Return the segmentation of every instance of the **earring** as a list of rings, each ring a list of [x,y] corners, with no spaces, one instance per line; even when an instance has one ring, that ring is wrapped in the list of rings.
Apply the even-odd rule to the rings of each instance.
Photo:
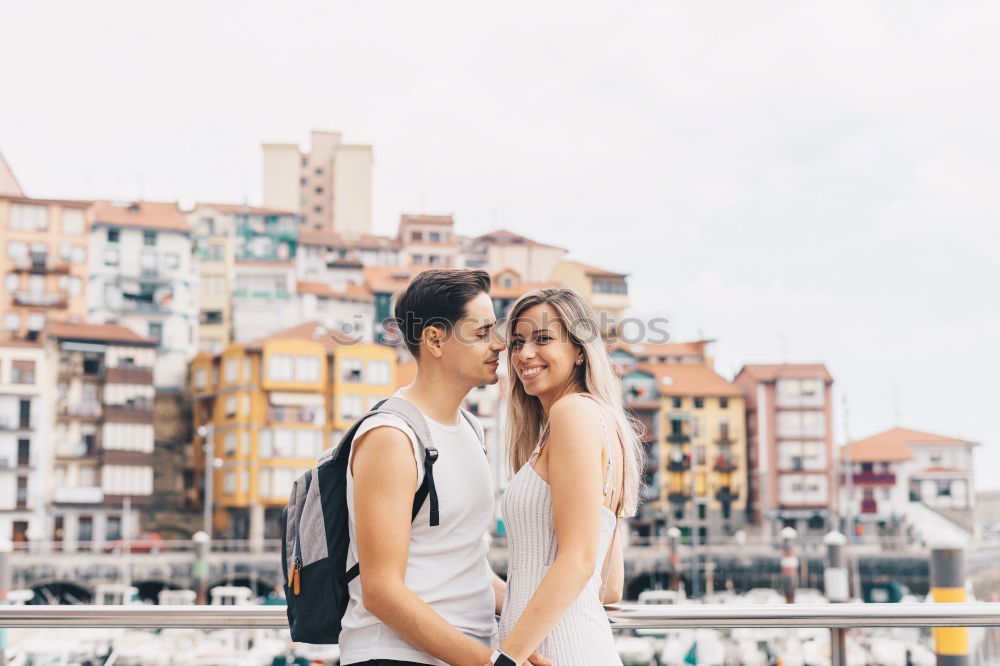
[[[583,364],[583,359],[577,359],[576,361],[576,365],[579,366]]]

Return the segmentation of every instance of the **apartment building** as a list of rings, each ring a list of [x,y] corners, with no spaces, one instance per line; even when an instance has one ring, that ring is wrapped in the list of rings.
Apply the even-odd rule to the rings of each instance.
[[[119,323],[142,337],[157,341],[157,358],[154,371],[155,386],[175,390],[185,385],[187,364],[197,348],[199,317],[198,275],[192,260],[192,245],[188,220],[175,203],[99,201],[95,204],[90,247],[90,288],[88,298],[88,319],[94,323]]]
[[[303,230],[298,236],[299,248],[296,263],[299,278],[308,281],[324,281],[328,279],[335,280],[343,263],[358,263],[365,266],[399,266],[401,245],[399,239],[369,234],[343,233]]]
[[[754,524],[764,525],[775,532],[784,526],[794,527],[801,534],[820,535],[837,526],[833,521],[836,505],[832,411],[833,397],[832,391],[833,379],[824,364],[789,364],[767,365],[751,364],[743,367],[733,381],[745,395],[750,492],[748,514]]]
[[[962,529],[970,535],[976,532],[974,473],[974,449],[978,444],[953,437],[896,427],[849,444],[839,450],[841,466],[839,492],[842,511],[863,527],[859,530],[870,535],[900,535],[903,524],[910,521],[919,532],[922,523],[943,519],[952,522],[945,529]]]
[[[55,403],[48,417],[54,422],[51,450],[52,477],[49,489],[48,531],[57,546],[68,551],[98,549],[106,542],[121,537],[126,519],[132,535],[139,531],[138,512],[126,511],[126,502],[135,507],[153,504],[153,426],[154,370],[159,342],[137,335],[133,330],[117,324],[82,324],[54,323],[46,328],[47,367],[55,373]]]
[[[0,269],[4,282],[4,293],[0,300],[2,316],[3,336],[36,339],[48,321],[83,321],[87,314],[88,276],[88,248],[91,218],[90,202],[34,199],[8,194],[0,196],[0,228],[3,240]]]
[[[464,258],[464,266],[468,268],[481,268],[490,271],[495,271],[506,268],[512,270],[525,282],[548,282],[554,269],[566,258],[567,250],[560,247],[540,243],[524,236],[501,229],[474,238],[461,240],[461,252]]]
[[[214,474],[213,513],[216,532],[232,538],[248,538],[253,542],[280,536],[280,512],[287,502],[293,480],[314,462],[323,450],[336,443],[357,417],[379,400],[392,394],[395,386],[395,350],[386,346],[357,342],[317,322],[308,322],[246,343],[234,342],[222,354],[199,354],[191,363],[194,427],[199,434],[195,442],[195,476],[205,478],[204,444],[208,444],[217,462],[209,468]]]
[[[307,229],[365,234],[371,231],[372,209],[372,172],[373,158],[371,145],[345,144],[340,133],[314,130],[311,134],[311,143],[308,151],[301,150],[298,144],[282,143],[263,143],[263,207],[295,212],[302,215]]]
[[[398,238],[400,245],[400,263],[409,266],[448,268],[462,267],[459,240],[454,231],[454,218],[449,215],[402,215],[399,223]]]
[[[647,476],[656,493],[650,490],[647,499],[652,501],[641,519],[646,521],[652,533],[659,534],[663,525],[675,524],[686,534],[696,534],[703,542],[710,535],[731,534],[745,523],[746,483],[744,400],[738,388],[702,364],[641,363],[623,373],[622,383],[626,404],[638,414],[646,429],[645,439],[648,443]],[[656,461],[658,469],[650,469],[651,461]]]
[[[51,400],[54,393],[43,340],[6,339],[0,342],[0,539],[8,539],[16,544],[44,540],[47,536],[46,507],[51,435]]]
[[[610,339],[617,336],[619,326],[623,320],[625,311],[629,306],[627,274],[615,272],[574,261],[563,261],[552,270],[549,279],[577,291],[591,306],[598,318],[602,333]]]

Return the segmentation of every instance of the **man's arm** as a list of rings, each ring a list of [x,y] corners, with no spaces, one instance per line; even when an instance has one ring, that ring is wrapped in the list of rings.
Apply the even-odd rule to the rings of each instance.
[[[408,437],[400,430],[390,427],[378,427],[367,433],[356,443],[352,463],[356,534],[359,557],[362,595],[365,608],[412,645],[442,661],[460,666],[479,666],[488,661],[491,651],[454,628],[405,585],[413,499],[417,484],[417,468]]]
[[[495,597],[495,614],[500,615],[502,611],[503,607],[506,589],[506,583],[494,573],[492,581],[492,585]]]

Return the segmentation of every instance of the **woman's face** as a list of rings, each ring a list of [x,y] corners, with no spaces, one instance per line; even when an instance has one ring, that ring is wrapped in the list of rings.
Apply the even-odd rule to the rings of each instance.
[[[511,336],[509,351],[512,366],[526,393],[535,397],[552,396],[557,397],[574,388],[578,359],[583,360],[583,352],[572,340],[553,307],[541,303],[526,310],[516,322]]]

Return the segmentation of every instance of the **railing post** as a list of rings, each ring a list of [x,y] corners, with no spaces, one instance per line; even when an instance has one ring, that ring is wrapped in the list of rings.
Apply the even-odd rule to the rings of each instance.
[[[799,561],[794,551],[794,541],[798,535],[795,529],[790,527],[786,527],[779,532],[782,544],[781,573],[783,592],[787,603],[791,604],[795,603],[795,594],[797,583]]]
[[[680,557],[679,553],[680,531],[677,527],[672,527],[668,529],[669,558],[668,562],[669,566],[668,590],[677,591],[679,588]]]
[[[823,538],[826,548],[827,562],[824,571],[824,593],[831,603],[842,603],[847,601],[849,597],[848,580],[844,549],[847,539],[842,533],[832,531]],[[846,666],[846,628],[833,627],[831,631],[831,666]]]
[[[199,531],[194,534],[192,538],[194,549],[195,560],[192,567],[192,577],[195,588],[198,595],[198,604],[204,605],[208,603],[207,585],[208,579],[208,555],[210,548],[210,537],[203,531]]]
[[[10,553],[13,551],[13,545],[8,539],[0,539],[0,605],[6,605],[8,602],[8,593],[11,583]],[[6,649],[6,629],[0,626],[0,666],[5,666],[7,662],[5,651]]]
[[[964,552],[961,546],[950,544],[940,544],[932,548],[930,565],[931,572],[932,600],[936,603],[965,602],[967,598],[965,584]],[[969,650],[968,627],[932,628],[938,666],[966,666],[970,665]]]

